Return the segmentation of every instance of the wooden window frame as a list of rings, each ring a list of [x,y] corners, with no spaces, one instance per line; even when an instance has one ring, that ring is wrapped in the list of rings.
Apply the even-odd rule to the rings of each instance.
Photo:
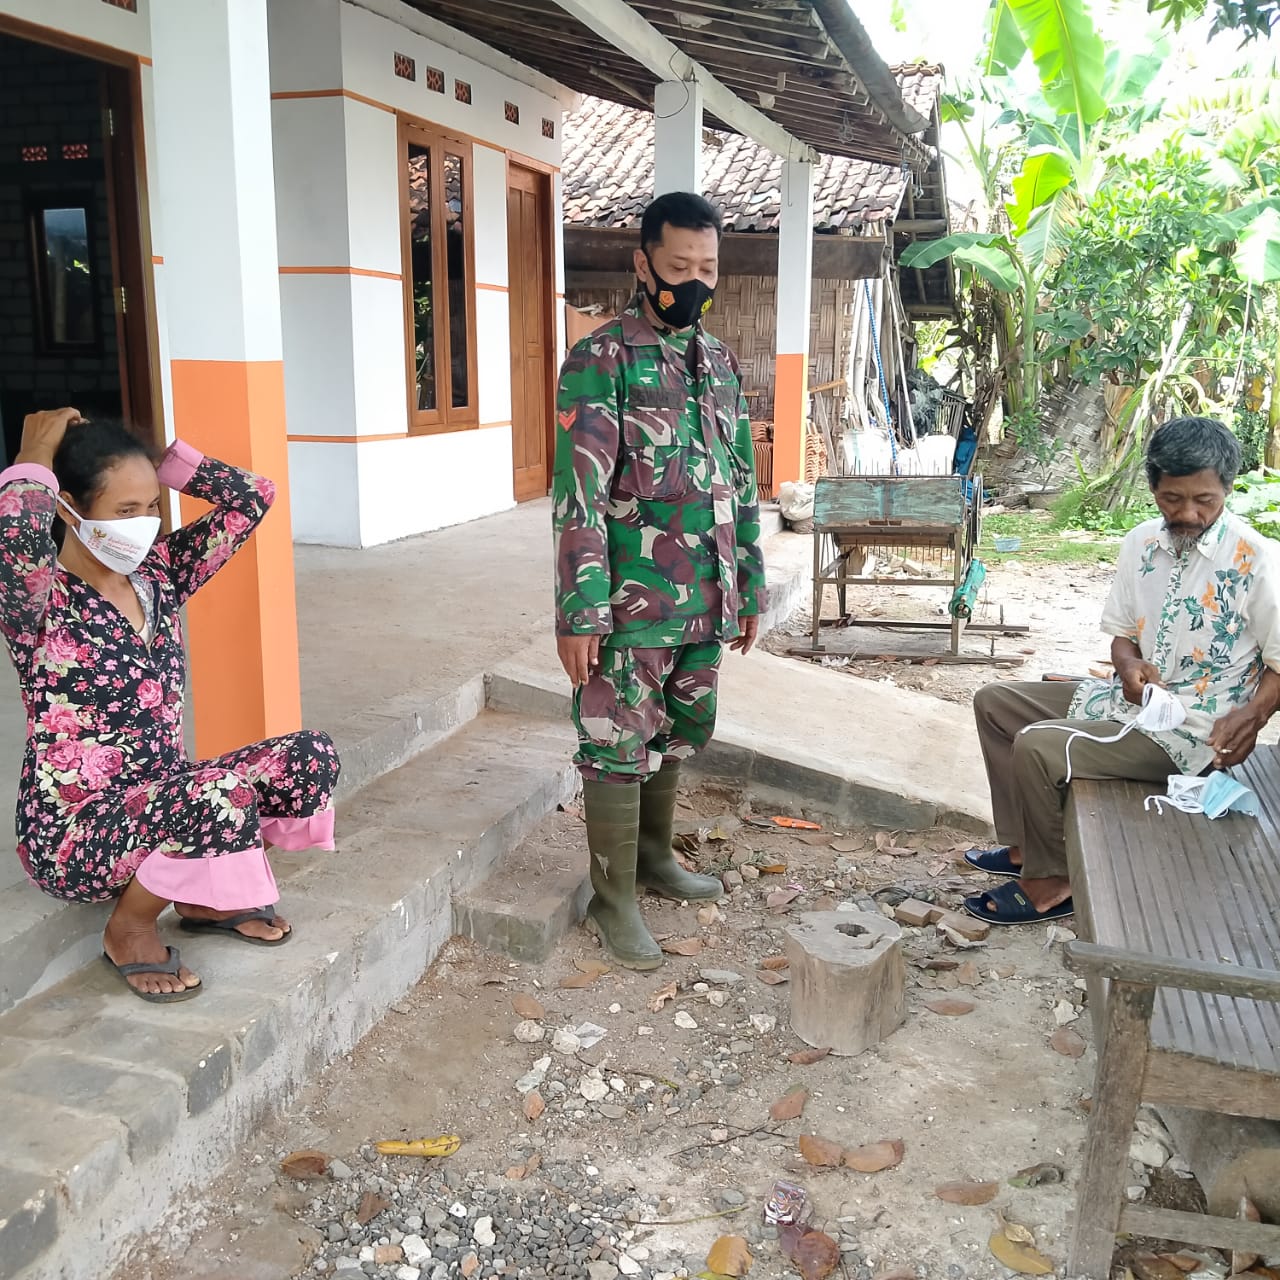
[[[398,158],[400,173],[400,203],[408,428],[411,436],[479,429],[479,407],[475,259],[474,148],[471,142],[415,118],[398,114]],[[467,300],[468,402],[465,406],[453,406],[448,288],[437,290],[444,300],[434,327],[435,362],[437,390],[435,410],[418,409],[408,157],[409,144],[431,148],[430,196],[432,215],[432,259],[435,282],[448,284],[447,242],[443,214],[445,206],[443,155],[447,152],[462,157],[462,213],[464,244],[465,296]]]

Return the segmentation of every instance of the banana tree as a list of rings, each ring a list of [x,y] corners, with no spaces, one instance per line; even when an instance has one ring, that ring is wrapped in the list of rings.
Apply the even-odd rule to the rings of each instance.
[[[1009,415],[1033,414],[1040,396],[1042,372],[1037,343],[1037,305],[1040,288],[1060,242],[1061,229],[1075,203],[1092,190],[1102,174],[1101,145],[1108,126],[1142,99],[1163,62],[1164,50],[1158,45],[1133,57],[1106,48],[1084,0],[993,0],[978,97],[1003,103],[1005,109],[994,123],[1017,126],[1024,154],[1020,171],[1012,181],[1011,197],[997,212],[992,230],[977,241],[969,232],[911,246],[902,257],[903,266],[924,267],[948,257],[986,281],[1004,301],[1008,340],[1006,358],[1017,362],[1006,383],[1005,408]],[[974,109],[952,104],[947,116],[959,123],[972,161],[990,160],[985,131],[969,132]],[[1014,95],[1010,78],[1029,54],[1039,79],[1039,93]],[[993,208],[999,200],[996,165],[981,164],[978,171]],[[1079,331],[1079,317],[1057,317],[1058,326]]]

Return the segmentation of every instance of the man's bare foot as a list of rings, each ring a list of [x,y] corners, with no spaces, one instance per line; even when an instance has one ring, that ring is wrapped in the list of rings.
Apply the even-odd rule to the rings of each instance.
[[[103,936],[103,950],[114,965],[141,964],[164,964],[168,957],[167,947],[160,939],[154,921],[147,927],[120,920],[117,912],[109,920]],[[201,983],[200,977],[182,965],[176,975],[162,974],[135,974],[125,978],[129,985],[146,994],[169,994],[198,987]]]
[[[272,942],[278,941],[292,931],[291,927],[283,917],[277,914],[274,925],[268,925],[265,921],[257,920],[247,921],[235,927],[235,931],[245,936]],[[192,920],[223,920],[243,913],[243,910],[219,911],[199,905],[174,903],[174,908],[178,915]]]
[[[1050,877],[1031,879],[1023,877],[1018,882],[1026,897],[1039,912],[1046,912],[1061,904],[1071,897],[1070,881],[1064,877]]]

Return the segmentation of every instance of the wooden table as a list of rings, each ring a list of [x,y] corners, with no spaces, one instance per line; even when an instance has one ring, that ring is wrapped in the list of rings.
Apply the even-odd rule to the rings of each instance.
[[[1143,806],[1151,784],[1079,782],[1072,785],[1067,808],[1068,854],[1078,933],[1087,941],[1067,945],[1067,964],[1086,978],[1100,1053],[1067,1274],[1107,1280],[1117,1231],[1266,1254],[1280,1251],[1280,1227],[1125,1204],[1129,1149],[1137,1109],[1142,1101],[1278,1121],[1280,1113],[1280,748],[1263,748],[1237,773],[1262,801],[1260,818],[1231,814],[1215,820],[1166,808],[1163,816]]]

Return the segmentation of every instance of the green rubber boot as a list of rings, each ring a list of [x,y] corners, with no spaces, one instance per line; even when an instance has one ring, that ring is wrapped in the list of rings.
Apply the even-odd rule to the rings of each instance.
[[[590,873],[594,895],[588,906],[584,926],[599,937],[607,954],[618,964],[629,969],[652,970],[663,963],[663,953],[646,928],[636,898],[637,840],[641,800],[639,782],[611,783],[584,780],[584,808],[591,862]]]
[[[680,901],[715,901],[724,896],[723,885],[717,877],[700,875],[684,870],[673,854],[673,826],[680,776],[679,762],[667,762],[659,772],[640,785],[637,883],[667,898]]]

